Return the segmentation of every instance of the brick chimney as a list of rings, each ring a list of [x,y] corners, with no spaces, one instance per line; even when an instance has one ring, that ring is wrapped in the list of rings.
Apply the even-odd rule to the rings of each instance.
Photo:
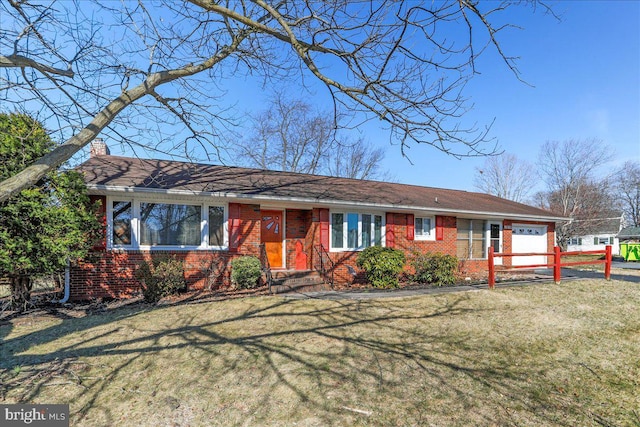
[[[90,144],[90,157],[92,157],[100,155],[109,155],[110,151],[108,147],[102,138],[95,138]]]

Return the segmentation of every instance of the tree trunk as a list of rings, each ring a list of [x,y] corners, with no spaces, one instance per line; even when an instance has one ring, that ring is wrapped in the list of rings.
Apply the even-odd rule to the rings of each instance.
[[[23,310],[25,309],[27,304],[30,300],[30,293],[32,289],[32,284],[30,276],[20,275],[22,276],[11,277],[11,304],[14,309]]]

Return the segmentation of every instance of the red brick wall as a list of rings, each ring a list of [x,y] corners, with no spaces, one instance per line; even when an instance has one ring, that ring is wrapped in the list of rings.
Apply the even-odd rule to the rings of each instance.
[[[260,255],[260,206],[256,204],[241,204],[240,209],[240,237],[237,251],[210,251],[206,250],[186,251],[95,251],[96,262],[85,262],[72,269],[71,282],[71,300],[127,297],[140,291],[140,285],[135,278],[135,271],[142,262],[154,256],[164,256],[171,254],[184,261],[186,277],[189,289],[209,289],[228,286],[230,282],[230,261],[235,257],[245,255]],[[307,269],[313,269],[318,255],[313,247],[320,244],[320,209],[313,210],[287,209],[285,226],[286,252],[286,264],[289,269],[295,268],[295,245],[297,241],[302,242],[307,256]],[[402,249],[409,255],[414,251],[440,253],[456,256],[456,217],[442,216],[443,240],[409,240],[407,230],[412,215],[393,213],[394,248]],[[328,255],[334,263],[334,281],[339,284],[350,284],[354,279],[347,266],[358,272],[356,261],[359,252],[332,252]],[[459,271],[463,274],[478,274],[487,270],[487,260],[462,260]],[[503,252],[510,252],[512,247],[511,229],[513,221],[506,219],[503,223]],[[554,245],[554,223],[525,222],[523,223],[548,225],[548,247],[551,252]],[[504,265],[509,265],[511,258],[505,258]],[[105,199],[101,198],[104,207]]]
[[[394,225],[393,229],[395,248],[404,250],[408,255],[415,250],[422,252],[438,252],[455,256],[456,254],[456,239],[457,233],[455,217],[443,217],[443,225],[444,239],[441,241],[429,241],[415,240],[411,241],[407,239],[407,214],[399,214],[393,214]],[[337,284],[347,284],[352,282],[354,278],[350,273],[347,265],[352,267],[356,272],[360,272],[356,264],[358,252],[346,251],[348,252],[331,252],[329,255],[335,266],[334,273],[334,278]],[[311,228],[309,233],[315,241],[315,245],[319,244],[320,239],[319,222],[319,209],[313,209]],[[314,250],[313,257],[317,256]],[[483,264],[486,268],[486,260]],[[480,264],[475,261],[474,264]]]
[[[395,213],[394,219],[395,248],[404,250],[408,259],[413,251],[417,251],[423,253],[440,253],[453,256],[457,255],[456,241],[457,239],[457,224],[456,217],[446,216],[442,216],[443,236],[443,240],[409,240],[407,231],[412,217],[410,214],[403,214]],[[459,265],[460,274],[476,274],[487,270],[487,260],[462,260]]]
[[[260,234],[260,206],[255,204],[243,204],[240,208],[240,240],[237,252],[229,251],[198,250],[188,251],[147,251],[127,250],[95,251],[92,257],[96,260],[79,263],[71,272],[70,300],[83,300],[97,298],[122,298],[140,292],[141,286],[135,277],[135,271],[143,261],[150,261],[152,257],[172,255],[184,262],[185,276],[189,289],[210,289],[230,285],[229,263],[235,257],[246,255],[259,256]]]
[[[189,289],[214,289],[220,287],[228,286],[230,279],[228,264],[233,258],[242,255],[225,251],[146,251],[126,251],[117,250],[102,252],[96,262],[82,262],[71,270],[70,296],[71,300],[82,300],[98,298],[116,298],[129,297],[141,291],[141,286],[135,277],[135,271],[143,261],[151,261],[152,257],[162,257],[170,255],[184,262],[185,276]]]
[[[238,253],[246,255],[252,255],[259,256],[260,250],[260,230],[261,224],[260,205],[256,204],[242,204],[240,210],[240,217],[241,221],[240,230],[240,240],[238,249]]]
[[[456,256],[457,224],[456,217],[442,216],[443,230],[443,240],[408,240],[407,235],[407,222],[411,220],[411,215],[395,213],[393,217],[394,224],[393,231],[395,248],[404,250],[407,257],[414,251],[446,254]],[[356,261],[358,252],[331,252],[330,256],[335,265],[335,283],[344,284],[350,283],[353,279],[346,266],[349,265],[357,271]],[[488,267],[486,258],[476,260],[460,260],[459,271],[461,275],[476,275],[485,273]],[[503,223],[503,252],[511,252],[511,228],[513,221],[506,219]],[[516,222],[537,225],[548,225],[547,239],[548,243],[548,251],[553,252],[555,223],[518,221]],[[319,234],[317,216],[314,211],[312,227],[314,227],[316,243],[319,240]],[[504,265],[510,265],[511,258],[504,258],[510,263]]]

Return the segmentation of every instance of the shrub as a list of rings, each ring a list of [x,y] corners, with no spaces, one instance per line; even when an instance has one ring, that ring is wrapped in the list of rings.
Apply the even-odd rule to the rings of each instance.
[[[259,258],[252,256],[244,256],[242,257],[236,258],[231,261],[231,265],[232,269],[231,274],[231,279],[233,284],[242,289],[248,289],[256,287],[261,276],[261,264]]]
[[[381,288],[385,288],[398,287],[398,276],[405,264],[405,257],[402,251],[386,247],[372,246],[359,253],[356,263],[359,267],[365,270],[368,280],[374,287]]]
[[[415,252],[412,257],[410,263],[414,270],[413,281],[420,283],[432,283],[441,286],[455,283],[455,275],[458,265],[458,260],[456,257],[439,253],[423,253]]]
[[[90,201],[81,173],[54,168],[51,172],[39,179],[37,183],[28,186],[0,204],[0,278],[9,280],[11,295],[9,303],[13,309],[21,310],[27,307],[35,279],[64,271],[68,259],[72,262],[86,257],[101,235],[102,226],[97,216],[98,206]],[[52,152],[56,145],[41,123],[27,115],[16,113],[0,113],[0,181],[13,177],[36,160]]]
[[[186,289],[186,281],[184,277],[184,267],[182,262],[172,257],[162,257],[158,258],[154,258],[151,263],[144,261],[136,271],[136,278],[143,283],[143,293],[145,301],[151,302],[155,303],[164,297]]]

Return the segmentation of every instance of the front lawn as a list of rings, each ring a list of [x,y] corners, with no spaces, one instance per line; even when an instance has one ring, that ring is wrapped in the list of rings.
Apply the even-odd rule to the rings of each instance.
[[[552,426],[640,425],[640,284],[620,281],[578,280],[561,283],[444,294],[401,299],[391,298],[357,301],[297,300],[280,297],[259,297],[167,306],[133,306],[80,317],[76,310],[61,311],[55,315],[22,316],[0,325],[0,402],[71,403],[72,425],[93,426],[230,425],[323,425]]]
[[[605,255],[572,255],[570,256],[563,256],[561,259],[561,263],[582,262],[605,261]],[[605,265],[604,263],[599,263],[595,264],[587,264],[570,267],[572,268],[584,270],[589,270],[604,271]]]

